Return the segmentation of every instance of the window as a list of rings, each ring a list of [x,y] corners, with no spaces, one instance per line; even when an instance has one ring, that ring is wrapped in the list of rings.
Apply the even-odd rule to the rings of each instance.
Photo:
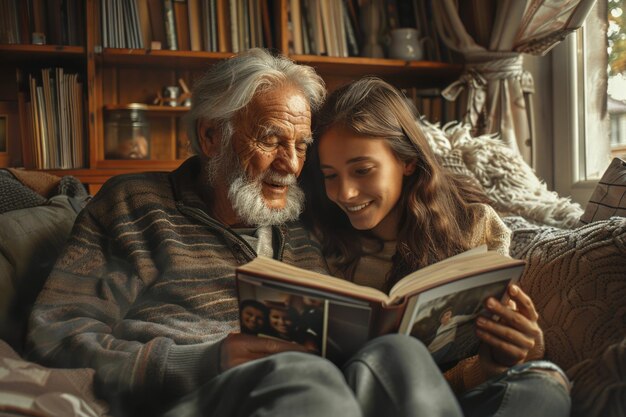
[[[608,81],[607,110],[609,115],[611,156],[626,159],[626,0],[608,0],[608,10],[607,14],[608,26],[607,30],[608,48]]]
[[[563,41],[552,53],[553,82],[555,190],[563,195],[570,195],[578,202],[585,203],[613,157],[626,157],[626,0],[599,0],[589,14],[583,27]]]

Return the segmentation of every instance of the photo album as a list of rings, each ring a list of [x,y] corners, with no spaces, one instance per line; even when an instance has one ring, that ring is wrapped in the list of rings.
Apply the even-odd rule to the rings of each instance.
[[[428,348],[437,364],[442,368],[477,353],[479,341],[475,334],[474,322],[478,315],[485,314],[484,301],[489,297],[502,299],[510,282],[519,279],[526,262],[507,257],[481,246],[413,272],[396,283],[388,294],[373,288],[359,285],[346,280],[303,269],[264,257],[259,257],[237,268],[237,285],[241,332],[298,343],[338,364],[343,363],[370,339],[380,335],[396,332],[417,337]]]

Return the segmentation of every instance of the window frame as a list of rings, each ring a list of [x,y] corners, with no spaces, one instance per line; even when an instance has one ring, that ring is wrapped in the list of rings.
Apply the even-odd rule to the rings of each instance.
[[[585,111],[586,107],[585,82],[586,63],[584,58],[585,48],[584,26],[566,37],[552,52],[553,122],[554,153],[553,162],[554,188],[560,195],[569,196],[584,207],[589,199],[599,180],[586,180],[586,159],[585,150],[586,140]]]

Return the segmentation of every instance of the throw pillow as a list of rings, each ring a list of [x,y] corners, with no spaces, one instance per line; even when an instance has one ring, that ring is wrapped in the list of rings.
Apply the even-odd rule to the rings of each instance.
[[[619,216],[626,217],[626,162],[618,158],[614,158],[609,166],[601,178],[592,195],[583,214],[580,219],[580,223],[587,224],[594,221],[607,219],[613,216]]]
[[[572,230],[567,230],[531,225],[518,218],[506,218],[505,222],[512,232],[511,256],[528,261],[519,284],[533,300],[540,316],[540,324],[545,333],[546,356],[566,370],[586,359],[599,355],[609,345],[620,342],[626,335],[626,225],[626,218],[615,217],[609,220],[598,221]]]
[[[510,148],[495,135],[471,136],[470,125],[459,123],[449,123],[442,128],[421,119],[420,126],[434,152],[442,161],[442,165],[453,172],[468,174],[479,182],[494,208],[502,215],[514,215],[521,216],[539,224],[568,228],[577,227],[583,209],[568,198],[559,197],[557,193],[548,190],[546,184],[539,179],[518,153]]]
[[[511,256],[527,260],[527,265],[521,278],[520,285],[533,300],[540,316],[539,323],[544,331],[546,358],[560,365],[574,382],[572,393],[572,415],[590,417],[621,416],[626,407],[626,303],[626,218],[614,217],[608,220],[597,221],[572,230],[562,230],[555,228],[532,225],[520,217],[503,219],[512,232]]]
[[[0,168],[0,197],[0,213],[8,212],[8,211],[20,209],[37,206],[45,203],[46,198],[27,187],[23,186],[9,171]]]
[[[30,308],[49,273],[71,230],[77,213],[68,196],[60,195],[51,198],[43,205],[7,212],[0,215],[0,337],[8,341],[19,351],[22,347],[22,339],[25,322],[30,312]]]
[[[21,359],[4,341],[0,340],[0,415],[59,417],[98,417],[107,415],[109,406],[103,401],[96,399],[93,393],[93,379],[94,371],[90,369],[51,369]]]

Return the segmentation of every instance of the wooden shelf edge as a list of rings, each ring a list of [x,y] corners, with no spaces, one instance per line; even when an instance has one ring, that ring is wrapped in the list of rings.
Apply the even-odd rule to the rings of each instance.
[[[0,44],[0,52],[15,53],[31,53],[54,54],[81,55],[85,53],[85,48],[81,46],[57,45],[45,45],[23,44]]]
[[[179,116],[189,111],[190,107],[178,106],[162,106],[139,103],[126,103],[122,104],[108,104],[103,107],[104,111],[133,110],[144,110],[148,115],[165,116],[171,115],[172,116]]]
[[[425,68],[432,69],[439,68],[455,70],[460,70],[463,66],[459,64],[452,64],[443,62],[422,60],[418,61],[408,61],[396,59],[361,57],[340,57],[313,55],[295,55],[291,54],[290,58],[297,62],[302,63],[327,64],[346,65],[359,65],[374,66],[403,68],[407,67],[416,68]]]
[[[205,68],[218,61],[235,55],[230,52],[185,51],[161,50],[137,49],[113,48],[105,48],[101,52],[96,54],[96,59],[104,65],[122,65],[145,66],[158,64],[167,67],[182,67]]]
[[[71,175],[79,179],[81,182],[89,184],[101,184],[113,176],[129,173],[136,173],[152,171],[171,171],[177,168],[184,160],[163,161],[147,160],[106,160],[102,161],[98,161],[98,168],[53,169],[37,170],[60,177]]]
[[[435,61],[406,61],[402,60],[360,57],[350,57],[346,58],[311,55],[290,55],[291,59],[298,63],[312,66],[322,76],[327,75],[345,77],[358,78],[368,75],[373,75],[392,80],[392,84],[407,85],[413,84],[416,77],[422,77],[440,84],[446,84],[457,78],[462,72],[463,68],[462,64],[453,64]]]

